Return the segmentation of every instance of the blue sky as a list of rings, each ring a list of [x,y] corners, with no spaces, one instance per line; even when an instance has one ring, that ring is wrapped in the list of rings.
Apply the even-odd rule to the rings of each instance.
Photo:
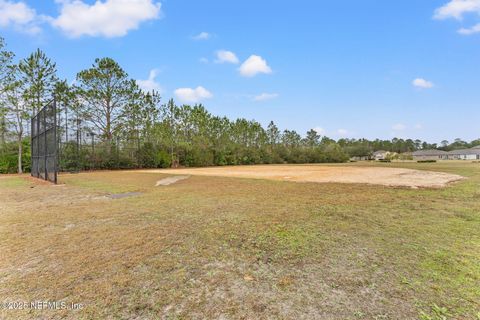
[[[90,66],[96,57],[108,56],[116,59],[129,74],[146,86],[160,88],[164,101],[172,97],[179,101],[202,102],[213,114],[254,119],[265,125],[273,119],[281,129],[294,129],[302,134],[310,128],[317,128],[321,133],[334,138],[418,138],[434,142],[458,137],[468,140],[480,138],[480,0],[324,1],[259,1],[113,0],[91,1],[47,0],[37,1],[0,0],[0,34],[6,39],[9,48],[21,59],[37,48],[41,48],[57,63],[60,76],[71,81],[77,72]]]

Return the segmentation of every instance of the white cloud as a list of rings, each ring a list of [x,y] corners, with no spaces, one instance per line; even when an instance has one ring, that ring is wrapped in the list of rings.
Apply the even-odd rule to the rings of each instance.
[[[210,34],[207,32],[202,32],[192,37],[193,40],[207,40],[211,38],[211,34]]]
[[[215,61],[217,63],[227,63],[238,64],[239,62],[239,60],[237,56],[233,52],[225,50],[220,50],[216,52],[216,57],[217,57]]]
[[[260,101],[264,101],[274,99],[278,97],[279,95],[276,93],[261,93],[261,94],[254,97],[253,100],[258,102]]]
[[[452,18],[459,20],[461,20],[465,14],[472,13],[480,15],[480,0],[452,0],[440,8],[435,10],[434,18],[441,20]],[[469,28],[462,28],[458,30],[458,33],[464,35],[469,35],[477,33],[480,33],[480,23],[479,23]]]
[[[406,126],[404,124],[400,123],[393,125],[392,128],[393,130],[398,131],[402,131],[406,129]]]
[[[323,135],[327,132],[326,131],[324,128],[320,127],[316,127],[312,129],[318,133],[316,134]]]
[[[429,89],[434,87],[434,85],[433,83],[422,78],[417,78],[412,81],[412,85],[418,88],[425,89]]]
[[[124,36],[131,30],[137,29],[142,22],[154,19],[158,19],[161,15],[161,3],[153,0],[108,0],[104,1],[98,0],[93,4],[90,5],[80,0],[56,0],[61,6],[60,14],[57,18],[51,19],[51,24],[61,30],[70,37],[91,36],[102,36],[107,38]]]
[[[337,132],[339,136],[344,137],[348,135],[349,134],[348,130],[344,129],[338,129]]]
[[[480,23],[479,23],[469,28],[462,28],[458,30],[458,33],[464,35],[469,35],[477,33],[480,33]]]
[[[159,69],[152,69],[149,74],[149,75],[148,79],[144,80],[136,80],[137,83],[141,89],[147,92],[154,90],[161,93],[163,90],[160,84],[156,81],[156,77],[157,77],[159,73]]]
[[[260,56],[256,55],[252,55],[240,66],[239,70],[241,75],[247,77],[252,77],[260,73],[268,74],[272,73],[272,69],[268,66],[267,62]]]
[[[476,13],[480,14],[480,0],[452,0],[440,8],[435,10],[434,18],[439,20],[450,18],[454,18],[459,20],[462,19],[464,14],[469,13]]]
[[[202,86],[198,86],[198,87],[194,89],[190,88],[179,88],[174,91],[175,95],[181,102],[186,103],[197,103],[203,100],[212,98],[213,94],[203,87]]]
[[[19,2],[4,0],[0,0],[0,27],[12,27],[16,30],[30,34],[37,34],[42,31],[38,24],[45,18],[41,16],[38,16],[35,10],[22,1],[17,1]]]

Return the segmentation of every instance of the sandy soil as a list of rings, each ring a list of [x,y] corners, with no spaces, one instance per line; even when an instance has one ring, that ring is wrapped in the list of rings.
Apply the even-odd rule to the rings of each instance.
[[[439,188],[444,187],[449,183],[463,179],[463,176],[438,172],[414,170],[410,169],[396,168],[362,167],[332,166],[306,165],[258,165],[256,166],[240,166],[197,168],[167,169],[149,170],[144,172],[172,174],[231,177],[264,179],[303,182],[334,183],[357,183],[382,185],[396,187],[427,188]]]
[[[189,176],[175,176],[171,177],[168,177],[157,181],[155,186],[157,187],[160,186],[167,186],[175,183],[179,181],[184,180],[189,178]]]

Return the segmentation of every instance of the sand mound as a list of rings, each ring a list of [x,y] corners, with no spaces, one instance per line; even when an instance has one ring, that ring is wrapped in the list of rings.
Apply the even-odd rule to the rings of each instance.
[[[188,179],[190,177],[188,176],[171,176],[173,177],[168,177],[160,180],[158,181],[157,182],[155,186],[157,187],[160,186],[167,186],[182,180]]]
[[[397,168],[371,167],[339,166],[305,165],[259,165],[255,166],[240,166],[197,168],[151,170],[146,172],[189,175],[253,178],[301,182],[336,183],[358,183],[382,185],[396,187],[427,188],[438,188],[445,187],[448,183],[460,180],[465,178],[458,175],[436,172]],[[177,176],[177,180],[173,181],[172,183],[185,178],[182,176]],[[169,181],[175,177],[170,177],[159,181]]]

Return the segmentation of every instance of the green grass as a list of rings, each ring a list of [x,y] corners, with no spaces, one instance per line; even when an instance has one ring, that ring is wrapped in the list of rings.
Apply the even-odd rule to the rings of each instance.
[[[29,183],[24,177],[9,175],[10,176],[5,176],[1,177],[0,175],[0,190],[10,188],[16,188],[25,187],[30,184]]]
[[[93,173],[67,174],[60,174],[59,178],[60,182],[86,190],[97,192],[104,192],[112,194],[136,191],[143,189],[146,186],[150,188],[152,185],[144,185],[146,183],[145,174],[137,173],[136,175],[141,178],[133,180],[129,178],[129,174],[122,171],[100,171]],[[153,185],[154,181],[147,179],[147,181],[152,181]],[[126,174],[128,178],[124,178]]]
[[[77,187],[91,191],[103,192],[112,193],[120,193],[135,190],[135,187],[126,185],[117,185],[101,181],[95,180],[80,180],[68,178],[69,185]]]
[[[469,178],[444,189],[407,189],[367,185],[298,183],[245,179],[206,177],[192,177],[167,187],[152,187],[164,175],[134,172],[102,172],[60,176],[65,186],[37,186],[32,190],[20,177],[0,178],[0,300],[62,299],[86,304],[82,311],[37,311],[12,313],[0,310],[0,318],[62,317],[76,319],[116,318],[169,319],[208,318],[247,318],[416,319],[429,320],[452,319],[480,319],[480,165],[471,163],[358,163],[348,165],[363,166],[399,167],[455,173]],[[97,197],[106,194],[141,190],[141,196],[115,200]]]

